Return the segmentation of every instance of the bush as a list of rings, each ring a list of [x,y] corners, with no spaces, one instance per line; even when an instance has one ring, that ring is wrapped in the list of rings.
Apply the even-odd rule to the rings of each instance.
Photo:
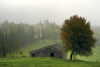
[[[98,62],[98,61],[99,60],[95,61]]]
[[[24,58],[28,56],[23,55],[22,57]]]
[[[14,58],[14,56],[11,56],[11,58]]]
[[[23,53],[22,49],[19,53],[19,54],[23,54]]]
[[[79,59],[73,56],[74,61],[75,60],[79,60]]]

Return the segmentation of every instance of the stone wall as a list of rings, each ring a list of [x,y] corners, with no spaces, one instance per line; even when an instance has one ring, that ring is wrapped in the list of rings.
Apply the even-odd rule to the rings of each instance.
[[[62,54],[62,59],[67,59],[67,54],[68,53],[64,52]]]

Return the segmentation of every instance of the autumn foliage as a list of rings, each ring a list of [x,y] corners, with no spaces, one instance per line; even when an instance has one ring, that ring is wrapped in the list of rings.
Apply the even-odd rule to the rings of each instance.
[[[95,47],[95,42],[97,41],[93,36],[94,33],[93,32],[90,28],[90,22],[87,22],[87,24],[85,18],[79,17],[76,15],[72,16],[71,15],[70,19],[66,19],[64,23],[62,28],[61,29],[61,33],[60,34],[61,38],[64,51],[69,52],[67,51],[71,51],[72,52],[70,58],[71,61],[72,59],[72,55],[75,53],[82,56],[86,56],[87,57],[92,55],[93,53],[92,48]]]

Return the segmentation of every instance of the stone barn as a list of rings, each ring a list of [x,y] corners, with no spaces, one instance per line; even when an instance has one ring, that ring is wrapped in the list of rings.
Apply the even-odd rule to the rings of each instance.
[[[60,48],[63,46],[60,44],[53,44],[51,45],[50,45],[40,48],[33,50],[29,51],[30,53],[30,57],[53,57],[63,59],[67,59],[67,53],[62,51],[64,50]]]

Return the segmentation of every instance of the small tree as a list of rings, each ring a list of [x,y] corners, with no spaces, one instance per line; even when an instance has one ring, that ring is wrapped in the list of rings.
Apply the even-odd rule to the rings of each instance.
[[[16,38],[15,48],[14,46],[13,49],[16,53],[16,58],[17,56],[17,52],[18,52],[20,48],[18,48],[18,42]]]
[[[57,40],[57,32],[56,31],[52,31],[52,35],[53,43],[55,43],[53,42]]]
[[[65,21],[62,28],[61,29],[61,33],[60,34],[62,42],[62,46],[63,44],[62,48],[63,48],[65,52],[71,51],[70,60],[72,60],[72,58],[73,54],[77,54],[82,56],[86,56],[87,57],[92,55],[93,53],[92,48],[96,46],[95,45],[94,43],[97,41],[93,36],[94,33],[93,32],[90,28],[90,24],[89,23],[91,22],[87,22],[86,24],[86,20],[84,18],[80,17],[76,16],[78,15],[73,15],[75,16],[70,17],[70,19],[65,20]]]
[[[4,58],[6,55],[5,44],[3,37],[3,34],[2,37],[2,54]]]
[[[40,31],[38,27],[37,30],[37,34],[38,38],[37,38],[39,42],[40,38]]]

